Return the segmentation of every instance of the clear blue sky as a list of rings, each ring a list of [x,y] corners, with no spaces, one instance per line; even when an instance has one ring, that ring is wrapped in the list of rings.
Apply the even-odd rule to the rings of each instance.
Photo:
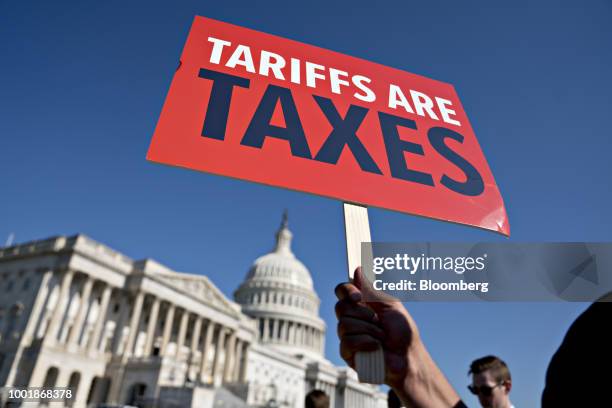
[[[2,180],[0,207],[0,241],[14,231],[18,242],[60,234],[84,233],[134,258],[153,257],[175,269],[206,274],[230,297],[255,257],[271,249],[283,208],[289,208],[295,251],[311,270],[321,301],[321,313],[328,324],[327,356],[340,364],[335,328],[333,287],[346,276],[341,204],[336,201],[148,163],[145,154],[194,14],[199,14],[350,54],[454,84],[503,194],[512,229],[511,241],[612,241],[609,213],[612,201],[610,112],[612,107],[612,6],[610,2],[518,1],[494,5],[489,2],[337,2],[202,2],[186,1],[0,2],[0,172]],[[585,304],[408,304],[436,360],[471,407],[477,403],[465,390],[467,367],[472,359],[488,353],[498,354],[510,364],[514,379],[513,399],[517,407],[538,407],[546,366],[569,324],[585,308]],[[505,239],[492,233],[380,210],[370,210],[373,235],[377,241],[463,240],[478,241]]]

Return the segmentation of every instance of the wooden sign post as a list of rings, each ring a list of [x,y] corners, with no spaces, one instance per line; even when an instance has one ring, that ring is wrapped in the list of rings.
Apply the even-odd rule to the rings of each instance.
[[[348,278],[352,281],[354,272],[362,264],[362,242],[371,243],[371,237],[367,207],[346,202],[343,203],[345,230],[347,251]],[[365,383],[380,384],[384,382],[385,371],[384,356],[381,346],[377,350],[370,352],[358,352],[355,356],[355,367],[360,381]]]

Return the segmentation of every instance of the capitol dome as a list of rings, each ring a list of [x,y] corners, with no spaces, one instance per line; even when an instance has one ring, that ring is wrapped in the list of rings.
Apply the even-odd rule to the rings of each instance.
[[[325,325],[319,314],[320,301],[314,289],[311,275],[307,268],[293,253],[291,247],[292,234],[288,227],[287,214],[285,213],[280,227],[276,234],[276,243],[273,251],[256,259],[247,274],[245,279],[234,294],[236,302],[240,304],[243,312],[257,320],[259,331],[259,342],[273,346],[282,351],[291,355],[301,355],[319,359],[323,357]]]

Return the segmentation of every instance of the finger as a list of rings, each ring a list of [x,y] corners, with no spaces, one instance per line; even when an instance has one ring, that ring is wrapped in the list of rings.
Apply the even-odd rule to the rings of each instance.
[[[336,317],[339,319],[342,317],[351,317],[371,322],[378,322],[378,318],[374,311],[370,308],[362,304],[355,303],[351,301],[341,300],[336,303],[335,308]]]
[[[349,317],[344,317],[338,322],[337,329],[338,336],[341,340],[345,338],[353,335],[366,334],[380,341],[384,341],[385,335],[384,331],[380,327],[373,323],[362,320]]]
[[[351,368],[355,369],[355,365],[354,356],[355,353],[348,350],[343,349],[342,345],[340,342],[339,350],[341,357]]]
[[[335,289],[335,294],[339,300],[350,300],[354,302],[359,302],[361,299],[361,293],[359,289],[354,285],[350,283],[342,283],[337,285]]]
[[[363,299],[375,312],[379,312],[385,309],[395,306],[399,301],[395,298],[382,291],[376,290],[359,267],[355,272],[353,280],[353,283],[359,291]]]
[[[343,338],[340,344],[340,354],[343,359],[348,362],[354,360],[354,355],[358,352],[373,351],[379,348],[380,344],[374,337],[364,334],[357,335],[353,335],[347,336]]]

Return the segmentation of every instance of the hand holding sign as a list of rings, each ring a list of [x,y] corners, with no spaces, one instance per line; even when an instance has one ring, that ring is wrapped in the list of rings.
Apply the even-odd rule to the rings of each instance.
[[[401,400],[413,407],[431,407],[435,406],[454,407],[460,399],[434,362],[422,342],[415,322],[401,303],[382,292],[375,291],[358,268],[351,283],[339,284],[335,290],[338,301],[335,308],[338,319],[338,334],[341,340],[340,350],[342,358],[352,367],[356,367],[356,354],[364,352],[372,352],[382,346],[385,365],[385,373],[384,382],[392,387]]]

